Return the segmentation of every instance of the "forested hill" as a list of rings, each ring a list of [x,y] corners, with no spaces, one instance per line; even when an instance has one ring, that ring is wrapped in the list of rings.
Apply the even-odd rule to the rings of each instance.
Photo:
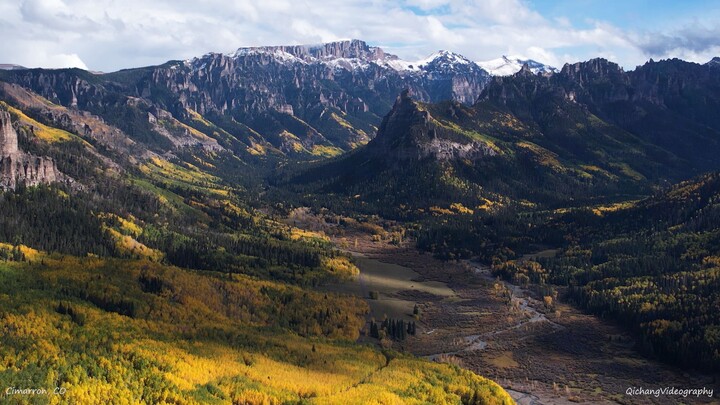
[[[600,316],[615,318],[640,334],[640,349],[669,361],[685,366],[717,371],[720,364],[720,316],[717,310],[720,305],[720,175],[716,172],[677,185],[663,193],[637,203],[609,209],[579,210],[563,215],[551,226],[559,228],[570,242],[556,258],[540,261],[547,271],[547,283],[571,286],[569,295],[581,305]]]

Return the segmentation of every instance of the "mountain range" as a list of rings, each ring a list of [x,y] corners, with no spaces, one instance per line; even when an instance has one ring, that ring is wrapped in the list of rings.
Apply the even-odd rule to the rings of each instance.
[[[21,85],[56,104],[88,111],[99,116],[109,116],[111,121],[120,114],[171,114],[172,118],[205,132],[225,147],[239,154],[246,152],[257,155],[287,155],[304,158],[336,155],[366,143],[372,138],[382,117],[391,107],[396,96],[404,89],[411,89],[416,99],[427,103],[451,99],[468,105],[473,104],[491,77],[480,65],[452,52],[440,51],[422,60],[408,62],[358,40],[352,40],[311,46],[288,46],[241,48],[232,54],[212,53],[185,61],[172,61],[159,66],[126,70],[105,74],[97,74],[76,69],[23,69],[9,64],[0,79]],[[167,134],[159,135],[147,128],[143,131],[128,131],[130,136],[150,144],[168,144]],[[194,113],[200,114],[205,122],[198,122]],[[187,144],[202,145],[187,138]],[[208,124],[215,130],[202,130]]]
[[[438,157],[472,183],[484,183],[483,192],[530,199],[527,184],[545,184],[568,192],[551,194],[572,198],[588,189],[598,193],[615,192],[681,179],[717,167],[720,123],[714,113],[718,105],[718,79],[716,58],[704,66],[679,60],[651,61],[629,72],[604,59],[565,65],[560,71],[534,62],[506,58],[490,63],[497,75],[491,76],[480,65],[452,52],[440,51],[423,60],[410,63],[358,40],[317,45],[241,48],[231,55],[213,53],[186,61],[171,61],[162,65],[101,74],[74,69],[17,69],[0,71],[0,90],[13,115],[30,128],[58,128],[94,146],[104,162],[119,167],[146,163],[156,158],[176,159],[195,165],[206,156],[240,168],[269,167],[285,159],[318,160],[358,149],[346,159],[359,159],[366,154],[378,157],[378,149],[389,156]],[[404,119],[415,109],[424,109],[425,119]],[[399,125],[423,137],[399,140],[404,131]],[[518,178],[495,174],[501,171],[516,173]],[[499,75],[513,71],[522,62],[521,69],[509,76]],[[377,134],[378,139],[362,149]]]
[[[357,39],[318,45],[241,48],[231,55],[214,53],[184,61],[171,61],[162,65],[101,74],[74,69],[24,69],[0,70],[0,92],[11,113],[29,128],[60,129],[68,134],[63,136],[87,142],[105,164],[120,167],[143,164],[158,158],[175,159],[195,166],[205,158],[238,168],[270,167],[285,159],[315,160],[357,150],[346,159],[383,155],[422,158],[433,156],[455,168],[467,182],[485,184],[482,192],[531,199],[529,190],[538,184],[553,185],[545,189],[567,190],[563,198],[573,198],[589,189],[596,193],[617,192],[680,179],[718,167],[715,157],[720,149],[720,123],[716,115],[719,82],[716,59],[704,65],[675,60],[651,61],[629,72],[602,58],[564,66],[560,71],[534,62],[507,58],[491,63],[497,76],[491,76],[480,65],[452,52],[440,51],[423,60],[409,63]],[[521,64],[519,72],[501,77]],[[420,109],[425,118],[403,116],[417,114]],[[399,139],[410,130],[414,137]]]
[[[441,260],[475,259],[515,284],[534,282],[545,299],[555,297],[559,286],[587,310],[617,319],[640,336],[643,351],[683,366],[718,370],[718,317],[707,315],[717,306],[720,179],[706,172],[720,170],[720,58],[701,65],[676,59],[649,62],[630,71],[601,58],[555,68],[512,57],[480,63],[444,50],[419,61],[406,61],[356,39],[319,45],[241,48],[231,54],[212,53],[192,59],[102,74],[76,69],[32,69],[3,65],[0,73],[0,267],[1,311],[13,326],[0,345],[3,357],[31,381],[63,381],[105,399],[123,395],[152,404],[166,399],[247,403],[323,400],[333,403],[362,403],[392,392],[387,402],[411,401],[481,403],[512,403],[500,387],[456,366],[437,365],[372,346],[353,345],[367,321],[365,300],[316,290],[318,285],[345,281],[359,274],[350,257],[334,247],[359,233],[391,251],[409,240]],[[40,361],[17,358],[35,325],[42,326],[51,350],[31,349]],[[551,259],[525,262],[523,256],[543,248],[556,252]],[[375,330],[385,349],[400,343]],[[513,300],[504,293],[493,298],[503,306]],[[105,376],[107,361],[118,367]],[[400,374],[408,388],[393,383]],[[98,379],[114,383],[96,389]],[[46,371],[64,369],[59,377]]]
[[[56,104],[86,110],[100,116],[163,114],[166,110],[175,119],[201,130],[205,125],[216,129],[205,131],[224,146],[238,153],[247,152],[258,155],[324,156],[335,155],[365,143],[372,137],[381,118],[390,108],[395,97],[405,88],[412,88],[416,95],[427,102],[453,98],[465,103],[473,103],[489,79],[489,75],[476,65],[457,55],[441,52],[417,66],[403,62],[379,49],[357,40],[314,46],[243,48],[231,55],[212,54],[186,61],[176,61],[157,66],[99,75],[75,69],[49,70],[36,69],[3,71],[0,79],[24,86]],[[152,133],[148,127],[147,131],[129,131],[131,136],[150,144],[167,144],[166,137]],[[195,112],[203,117],[205,122],[197,122]]]
[[[423,103],[403,93],[381,124],[376,137],[365,147],[327,163],[321,163],[292,179],[290,183],[319,184],[325,192],[345,192],[351,195],[361,194],[386,202],[383,207],[413,206],[425,209],[433,205],[450,205],[453,201],[476,205],[487,199],[500,203],[507,201],[553,204],[586,201],[590,198],[649,193],[652,187],[720,168],[716,157],[720,150],[720,125],[716,114],[720,92],[720,76],[712,65],[701,65],[678,60],[652,61],[629,72],[603,58],[565,66],[555,74],[535,74],[527,64],[513,76],[493,78],[483,90],[475,104],[470,107],[459,102]]]

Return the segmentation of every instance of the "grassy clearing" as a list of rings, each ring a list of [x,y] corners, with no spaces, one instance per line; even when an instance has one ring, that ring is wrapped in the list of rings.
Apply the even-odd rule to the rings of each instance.
[[[413,308],[416,302],[411,300],[393,297],[400,292],[410,292],[430,294],[443,298],[452,298],[456,294],[444,283],[433,281],[415,281],[420,275],[410,268],[388,263],[381,262],[374,259],[358,257],[354,259],[360,271],[359,276],[351,281],[347,281],[341,284],[334,285],[327,287],[331,291],[353,295],[364,298],[372,298],[370,302],[370,316],[381,321],[385,316],[397,319],[413,320]]]

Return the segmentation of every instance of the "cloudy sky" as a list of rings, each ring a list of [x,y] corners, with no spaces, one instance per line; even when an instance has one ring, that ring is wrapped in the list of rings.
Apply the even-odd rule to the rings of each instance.
[[[557,0],[350,0],[333,2],[318,0],[1,0],[0,7],[0,63],[13,63],[31,67],[77,67],[103,71],[157,64],[174,59],[185,59],[211,52],[230,52],[243,46],[319,43],[357,37],[409,60],[419,59],[439,49],[455,51],[475,60],[493,59],[502,55],[520,55],[556,66],[600,56],[613,60],[630,69],[650,58],[677,57],[702,63],[720,54],[720,0]]]

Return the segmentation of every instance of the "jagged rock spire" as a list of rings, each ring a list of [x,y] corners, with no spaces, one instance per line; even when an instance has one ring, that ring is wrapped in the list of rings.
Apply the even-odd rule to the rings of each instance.
[[[0,158],[18,153],[18,139],[17,134],[11,123],[11,117],[8,111],[0,110]]]
[[[0,110],[0,190],[14,190],[20,184],[32,186],[60,181],[71,181],[58,170],[52,158],[34,156],[20,151],[18,147],[18,135],[12,125],[11,116],[8,111]]]

